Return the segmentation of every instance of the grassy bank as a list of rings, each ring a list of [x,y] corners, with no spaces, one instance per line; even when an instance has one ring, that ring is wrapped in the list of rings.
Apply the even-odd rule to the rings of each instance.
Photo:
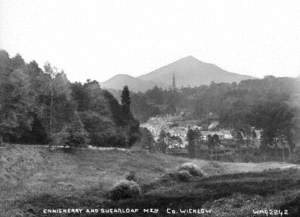
[[[103,196],[100,188],[92,189],[82,194],[62,197],[46,194],[38,197],[30,198],[20,205],[26,207],[27,211],[42,217],[40,209],[47,207],[56,209],[58,207],[62,208],[79,207],[84,209],[95,208],[129,208],[142,210],[145,208],[151,208],[160,209],[159,213],[151,214],[140,213],[134,214],[124,214],[121,216],[169,216],[167,209],[177,212],[171,216],[182,216],[181,210],[185,210],[189,208],[211,210],[212,213],[201,216],[234,217],[254,216],[252,210],[280,210],[284,213],[286,209],[290,216],[299,216],[300,210],[300,174],[299,170],[290,169],[285,171],[274,171],[254,173],[246,173],[230,175],[215,176],[207,178],[195,179],[187,183],[175,182],[172,180],[152,186],[152,188],[144,188],[144,196],[138,200],[134,199],[115,202],[99,199]],[[92,215],[95,216],[115,216],[111,214],[104,215]],[[199,214],[190,214],[187,216],[199,216]],[[91,216],[91,214],[83,214],[79,216]],[[51,215],[47,214],[46,216],[57,216],[57,214]]]
[[[260,172],[266,169],[279,168],[287,168],[294,165],[272,162],[258,164],[252,163],[219,163],[201,160],[193,160],[209,177],[203,179],[195,178],[189,182],[180,182],[173,180],[161,182],[159,177],[190,159],[159,154],[152,154],[141,151],[127,151],[109,150],[105,151],[95,150],[78,150],[72,153],[66,153],[62,151],[49,152],[46,148],[30,146],[9,146],[1,149],[0,168],[0,188],[1,192],[0,203],[1,216],[42,216],[41,212],[43,208],[58,208],[83,207],[87,208],[112,207],[159,208],[164,211],[166,207],[174,207],[197,208],[206,207],[217,212],[223,213],[225,208],[217,204],[225,202],[228,206],[238,200],[240,204],[237,210],[246,209],[243,200],[250,201],[248,212],[253,204],[262,208],[282,206],[294,207],[299,199],[297,192],[299,188],[299,175],[298,170]],[[138,200],[128,200],[117,202],[111,202],[106,198],[106,194],[113,185],[123,179],[131,171],[135,171],[143,191],[143,197]],[[291,197],[290,199],[279,199],[283,193]],[[271,201],[282,201],[282,204],[276,203]],[[163,211],[159,216],[166,216]]]

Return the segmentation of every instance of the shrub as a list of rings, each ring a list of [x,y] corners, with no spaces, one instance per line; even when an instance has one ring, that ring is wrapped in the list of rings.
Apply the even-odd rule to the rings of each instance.
[[[192,179],[192,175],[188,172],[190,171],[184,170],[179,171],[177,172],[177,176],[180,181],[187,182],[191,180]]]
[[[183,164],[176,170],[179,171],[187,171],[191,174],[189,175],[196,176],[200,176],[200,177],[204,176],[204,175],[202,171],[196,164],[189,162]]]
[[[137,177],[135,172],[134,171],[130,171],[129,174],[126,175],[126,180],[137,182]]]
[[[63,130],[60,132],[52,134],[51,141],[52,145],[57,146],[66,146],[67,138],[67,132],[66,134],[65,130]]]
[[[161,181],[166,182],[178,181],[181,182],[187,182],[191,180],[192,179],[192,175],[186,170],[182,170],[180,171],[172,171],[167,173],[160,178]]]
[[[172,171],[170,172],[169,172],[163,175],[159,178],[159,181],[166,182],[172,181],[176,180],[176,171]]]
[[[300,147],[296,147],[294,151],[290,157],[290,161],[289,159],[290,162],[299,164],[300,162]]]
[[[73,148],[87,145],[89,141],[88,136],[85,130],[81,128],[80,130],[73,130],[75,129],[71,126],[67,126],[60,132],[53,135],[53,144],[56,146],[63,146],[66,148]]]
[[[137,198],[141,196],[141,190],[140,186],[134,181],[124,180],[114,186],[109,193],[110,200],[111,199],[115,201],[125,199],[133,198]]]
[[[92,111],[86,111],[84,112],[80,112],[80,118],[82,121],[85,130],[88,132],[90,140],[90,144],[94,146],[111,146],[115,144],[119,145],[120,141],[123,140],[123,136],[119,135],[116,131],[116,126],[115,128],[114,124],[110,118],[104,116]]]
[[[206,173],[204,174],[217,175],[224,174],[226,172],[223,166],[219,163],[215,161],[209,161],[205,164],[200,168]]]
[[[52,136],[52,141],[55,146],[62,146],[70,148],[85,146],[89,143],[88,134],[84,128],[82,123],[78,115],[76,114],[71,122],[67,125],[59,132],[57,133]]]
[[[151,133],[147,128],[140,128],[140,136],[139,140],[135,145],[135,146],[139,146],[140,148],[148,150],[152,152],[155,148],[154,149],[155,145],[155,142]]]

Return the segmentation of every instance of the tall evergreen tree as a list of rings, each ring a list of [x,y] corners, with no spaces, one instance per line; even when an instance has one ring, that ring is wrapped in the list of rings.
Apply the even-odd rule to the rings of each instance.
[[[124,111],[126,115],[130,113],[130,103],[131,105],[130,92],[128,86],[124,86],[123,91],[122,89],[121,99],[121,103]]]
[[[189,127],[187,134],[188,148],[187,146],[188,150],[188,153],[191,158],[194,158],[195,156],[195,143],[196,135],[194,131],[190,128]]]
[[[160,132],[159,136],[158,143],[160,150],[162,153],[166,153],[167,149],[167,145],[165,141],[166,136],[167,136],[165,131],[162,129]]]

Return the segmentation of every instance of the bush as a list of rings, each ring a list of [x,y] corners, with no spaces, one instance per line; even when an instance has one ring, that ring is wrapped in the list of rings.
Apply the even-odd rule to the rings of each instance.
[[[290,157],[290,161],[289,159],[290,162],[299,164],[300,162],[300,147],[296,147],[294,151]]]
[[[187,171],[191,174],[190,175],[194,176],[198,176],[200,177],[204,176],[203,172],[196,164],[189,162],[183,164],[176,170],[179,171]]]
[[[137,177],[135,172],[134,171],[130,171],[129,174],[126,175],[126,180],[137,182]]]
[[[88,132],[90,140],[90,144],[94,146],[112,146],[112,144],[117,144],[116,146],[124,140],[123,137],[116,132],[116,128],[113,123],[111,119],[92,111],[86,111],[84,112],[80,112],[79,116],[82,121],[85,130]]]
[[[201,168],[204,173],[207,174],[215,176],[216,175],[221,175],[225,173],[226,173],[225,169],[222,164],[219,163],[215,161],[207,161]]]
[[[190,171],[184,170],[179,171],[177,172],[177,176],[180,181],[187,182],[191,180],[192,179],[192,175],[188,172]]]
[[[151,133],[147,128],[140,128],[140,134],[139,141],[133,146],[139,146],[140,148],[148,150],[152,152],[155,148],[154,149],[155,145],[155,142]]]
[[[75,128],[71,125],[66,127],[60,132],[53,135],[53,139],[52,140],[54,145],[57,146],[63,146],[66,148],[72,148],[76,147],[85,146],[89,143],[88,135],[84,129],[82,128],[77,129]]]
[[[72,121],[67,125],[59,132],[53,135],[52,138],[52,143],[56,146],[62,146],[70,148],[78,147],[82,146],[86,146],[89,142],[88,134],[84,128],[84,127],[78,115],[76,114],[75,114]]]
[[[186,170],[183,170],[179,171],[172,171],[167,173],[160,178],[161,181],[166,182],[178,181],[181,182],[187,182],[191,180],[193,176]]]
[[[109,193],[110,200],[111,199],[115,201],[125,199],[133,198],[137,198],[141,196],[141,190],[140,186],[134,181],[124,180],[122,181],[113,187]]]

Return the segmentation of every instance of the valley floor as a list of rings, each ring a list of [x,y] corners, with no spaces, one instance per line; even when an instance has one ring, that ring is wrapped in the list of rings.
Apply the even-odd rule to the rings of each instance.
[[[195,160],[179,157],[175,157],[157,153],[148,153],[144,151],[98,150],[77,150],[71,154],[60,150],[52,152],[44,148],[32,146],[15,146],[11,145],[0,149],[0,216],[7,217],[20,216],[42,216],[42,208],[87,207],[109,207],[113,206],[124,207],[156,207],[164,210],[168,207],[197,208],[206,207],[215,211],[212,216],[250,216],[251,208],[261,208],[284,207],[286,201],[290,201],[290,211],[295,213],[293,203],[299,202],[300,180],[299,165],[275,162],[257,163],[242,163],[214,162],[202,160]],[[109,202],[104,196],[110,188],[125,177],[131,171],[135,171],[144,192],[144,198],[137,200],[128,200],[115,203]],[[183,163],[192,161],[203,170],[207,177],[182,183],[175,181],[160,182],[159,177],[174,169]],[[163,212],[153,216],[164,216],[168,214]],[[278,195],[287,195],[288,199]],[[232,215],[231,209],[236,213]],[[280,167],[280,170],[272,170]],[[270,168],[270,172],[264,172]]]

